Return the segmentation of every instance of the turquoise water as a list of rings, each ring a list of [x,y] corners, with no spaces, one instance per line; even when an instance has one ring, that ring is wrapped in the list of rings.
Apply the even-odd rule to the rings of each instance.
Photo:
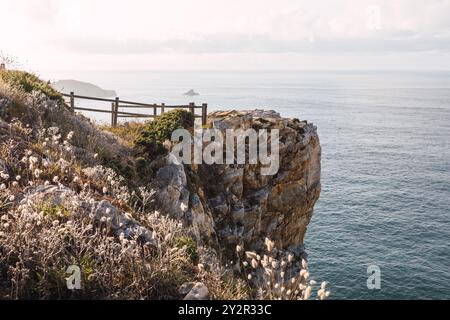
[[[319,281],[325,280],[331,283],[332,297],[336,299],[409,299],[450,298],[450,73],[374,72],[151,72],[117,73],[119,72],[72,74],[63,76],[89,81],[109,89],[116,89],[122,99],[171,104],[194,102],[208,104],[210,110],[267,108],[277,110],[284,116],[305,119],[317,125],[323,149],[322,170],[323,191],[315,211],[305,242],[309,255],[311,274]],[[366,270],[369,265],[378,265],[381,269],[381,290],[368,290],[366,284],[367,277]],[[181,94],[193,88],[202,95],[191,99]]]

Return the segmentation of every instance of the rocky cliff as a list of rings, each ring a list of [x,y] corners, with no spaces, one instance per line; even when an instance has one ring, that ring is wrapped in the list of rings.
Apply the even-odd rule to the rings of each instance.
[[[189,167],[177,163],[173,156],[168,156],[157,172],[156,184],[159,207],[173,217],[184,220],[188,224],[193,226],[199,240],[220,243],[220,249],[234,248],[239,244],[243,244],[246,248],[258,251],[262,248],[266,237],[272,238],[277,247],[290,250],[300,255],[303,250],[303,242],[307,228],[313,213],[314,206],[320,195],[321,148],[316,127],[304,121],[284,118],[274,111],[238,111],[216,112],[209,115],[208,126],[223,131],[227,129],[280,129],[280,167],[277,175],[265,176],[260,174],[261,165],[201,165]]]

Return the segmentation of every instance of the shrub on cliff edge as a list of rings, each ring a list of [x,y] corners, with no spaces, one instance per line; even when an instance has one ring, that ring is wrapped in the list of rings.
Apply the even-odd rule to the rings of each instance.
[[[141,130],[136,140],[136,144],[144,148],[145,152],[152,156],[155,156],[166,153],[163,144],[166,140],[170,140],[173,131],[177,129],[189,129],[193,128],[195,119],[193,114],[185,110],[177,109],[163,114],[157,117],[152,121],[148,122]]]

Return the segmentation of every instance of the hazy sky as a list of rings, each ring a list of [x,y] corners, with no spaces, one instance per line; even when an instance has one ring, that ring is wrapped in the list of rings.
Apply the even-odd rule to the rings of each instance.
[[[284,69],[374,69],[450,70],[450,0],[307,0],[166,0],[162,1],[136,0],[119,1],[107,0],[0,0],[0,50],[15,56],[28,67],[42,73],[60,70],[157,69],[191,69],[222,70],[249,69],[253,70]]]

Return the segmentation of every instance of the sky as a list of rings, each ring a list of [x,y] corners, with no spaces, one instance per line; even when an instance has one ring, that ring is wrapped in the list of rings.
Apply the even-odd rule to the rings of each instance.
[[[0,0],[0,49],[4,55],[12,55],[24,67],[40,73],[49,73],[62,70],[277,70],[450,70],[450,0],[239,0],[166,0],[162,1],[144,0],[129,0],[125,1],[107,0]]]

